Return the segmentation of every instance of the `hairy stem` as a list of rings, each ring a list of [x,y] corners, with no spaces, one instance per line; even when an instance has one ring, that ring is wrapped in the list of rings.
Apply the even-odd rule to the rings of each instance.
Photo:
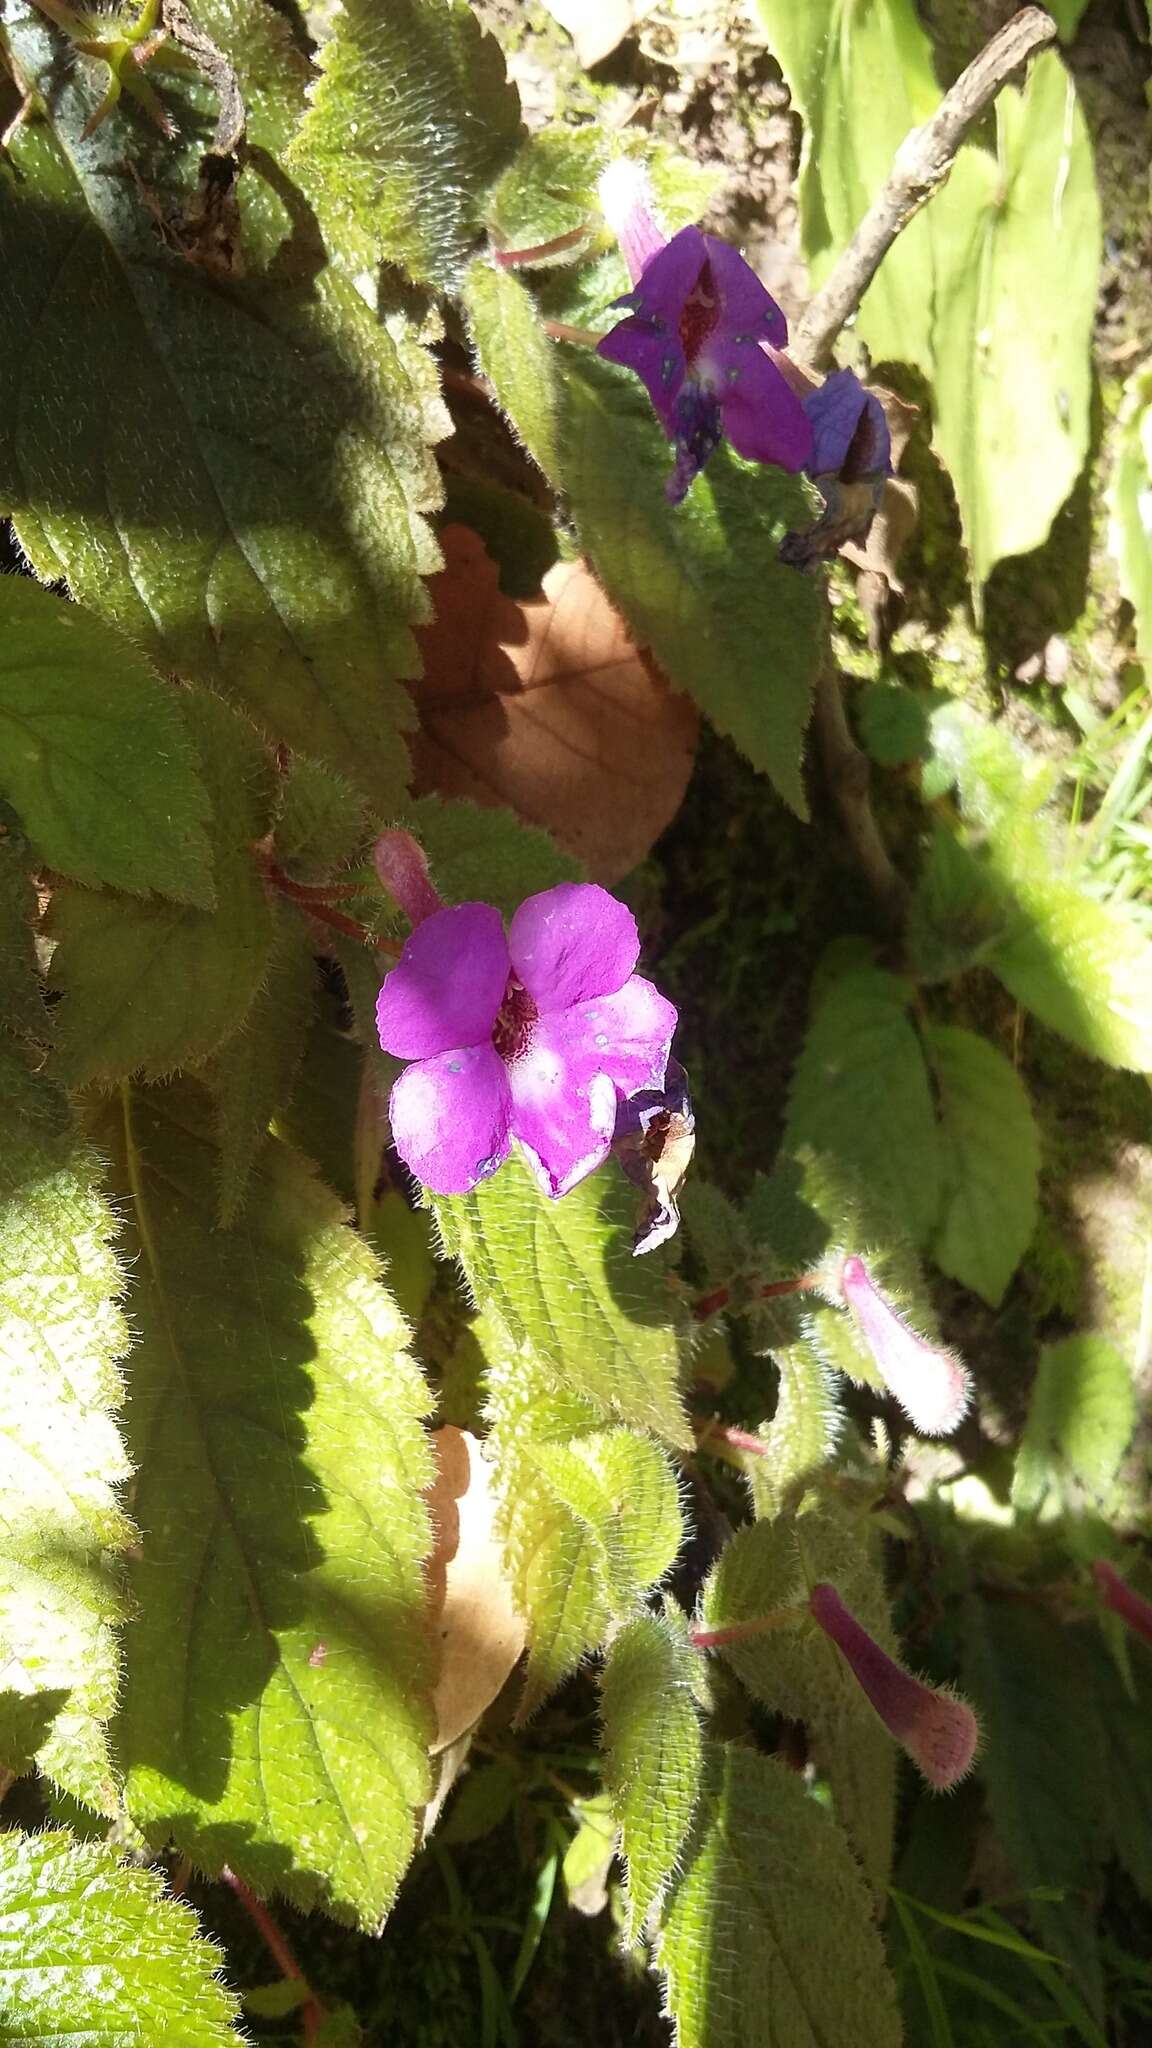
[[[837,337],[858,308],[879,265],[895,239],[946,178],[963,141],[1009,77],[1030,55],[1057,38],[1056,24],[1042,8],[1029,5],[1011,19],[956,80],[930,119],[903,139],[888,178],[823,287],[814,296],[794,332],[790,351],[796,360],[813,369],[826,369]]]
[[[314,2042],[329,2016],[326,2009],[310,1989],[307,1978],[286,1937],[267,1908],[235,1873],[226,1866],[221,1871],[222,1881],[229,1886],[254,1924],[282,1975],[305,1987],[306,1995],[299,2011],[305,2044]]]

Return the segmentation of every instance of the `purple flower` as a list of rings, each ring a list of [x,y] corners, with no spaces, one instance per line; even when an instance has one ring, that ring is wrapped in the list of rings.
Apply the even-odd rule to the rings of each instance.
[[[921,1337],[899,1314],[875,1286],[862,1259],[853,1255],[844,1260],[839,1278],[842,1297],[888,1389],[922,1435],[947,1436],[958,1426],[971,1401],[971,1383],[966,1367],[955,1354]]]
[[[865,388],[851,368],[834,370],[802,403],[813,432],[812,450],[805,467],[814,479],[834,475],[848,483],[891,474],[891,439],[887,419],[877,396]]]
[[[679,503],[725,433],[740,456],[797,471],[806,466],[814,437],[805,410],[770,353],[787,343],[787,326],[783,313],[736,248],[690,225],[666,241],[653,220],[642,173],[621,164],[601,181],[601,201],[629,264],[635,290],[615,302],[630,314],[599,341],[597,353],[634,371],[646,385],[654,407],[678,455],[666,489],[670,502]]]
[[[514,914],[506,937],[499,911],[483,903],[467,903],[429,914],[412,933],[380,992],[376,1015],[382,1047],[399,1058],[413,1061],[391,1090],[390,1115],[395,1148],[418,1180],[438,1194],[467,1193],[500,1167],[518,1138],[545,1193],[561,1197],[601,1163],[611,1147],[619,1098],[663,1084],[677,1012],[648,981],[634,974],[640,944],[633,914],[597,885],[563,884],[526,899]]]
[[[948,1790],[970,1771],[979,1740],[979,1723],[968,1704],[944,1691],[931,1688],[907,1672],[880,1647],[847,1608],[834,1587],[824,1582],[813,1587],[808,1604],[814,1619],[839,1650],[878,1716],[935,1790]]]

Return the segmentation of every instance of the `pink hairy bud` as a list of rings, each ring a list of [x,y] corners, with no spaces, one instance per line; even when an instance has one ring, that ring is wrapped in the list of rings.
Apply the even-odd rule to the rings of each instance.
[[[379,878],[414,928],[427,918],[446,907],[430,879],[427,857],[422,847],[408,831],[397,828],[383,831],[376,840],[373,850],[373,859]]]
[[[970,1405],[972,1382],[960,1357],[918,1335],[874,1285],[862,1258],[849,1255],[841,1268],[840,1285],[843,1298],[876,1364],[885,1385],[921,1435],[946,1436],[956,1428]]]
[[[1111,1564],[1103,1560],[1097,1560],[1091,1565],[1098,1592],[1105,1606],[1120,1616],[1127,1626],[1152,1645],[1152,1604],[1133,1590]]]
[[[940,1791],[951,1789],[971,1768],[979,1738],[979,1725],[972,1709],[960,1699],[917,1680],[886,1654],[846,1607],[834,1587],[824,1582],[813,1587],[808,1604],[813,1618],[839,1650],[876,1713],[931,1786]]]

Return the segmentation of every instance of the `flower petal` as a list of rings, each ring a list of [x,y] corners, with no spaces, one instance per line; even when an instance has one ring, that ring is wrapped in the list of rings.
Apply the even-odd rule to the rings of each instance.
[[[878,1716],[935,1790],[948,1790],[969,1772],[979,1743],[979,1723],[966,1702],[915,1678],[891,1658],[857,1621],[832,1585],[822,1582],[812,1588],[809,1604],[813,1618],[839,1649]]]
[[[769,462],[793,472],[803,469],[811,453],[813,431],[805,409],[765,350],[750,341],[714,340],[699,365],[713,384],[720,402],[724,431],[737,453],[748,461]]]
[[[722,330],[733,337],[746,335],[782,348],[787,343],[788,330],[785,316],[753,269],[734,246],[706,234],[703,239],[711,266],[713,281],[720,295]]]
[[[891,473],[891,437],[883,409],[875,394],[867,391],[850,367],[834,371],[804,402],[804,409],[814,432],[813,447],[807,465],[811,475],[844,474],[849,481],[868,475]]]
[[[508,979],[509,955],[500,913],[489,904],[466,903],[430,914],[409,936],[398,963],[385,978],[377,1003],[377,1023],[382,1048],[402,1059],[420,1059],[449,1051],[460,1045],[474,1045],[489,1039]]]
[[[672,431],[676,446],[676,463],[665,487],[665,494],[671,505],[680,503],[718,445],[722,435],[721,407],[716,392],[694,375],[686,378],[676,404]]]
[[[563,883],[526,899],[514,913],[507,941],[513,969],[541,1012],[564,1011],[573,1005],[620,990],[631,975],[639,954],[639,937],[633,913],[597,884]]]
[[[672,433],[675,406],[687,373],[683,348],[676,334],[641,317],[631,317],[621,322],[597,343],[597,353],[607,360],[618,363],[634,372],[645,385],[654,408],[668,433]]]
[[[633,285],[639,282],[645,269],[664,246],[668,239],[656,220],[654,197],[646,169],[633,159],[621,158],[610,164],[598,180],[598,196],[605,219],[616,236]]]
[[[508,1157],[512,1103],[506,1069],[490,1043],[446,1051],[408,1067],[392,1088],[389,1108],[393,1141],[400,1156],[421,1184],[442,1195],[467,1193],[492,1173]]]
[[[664,323],[671,334],[677,334],[685,302],[694,289],[708,255],[708,240],[697,227],[687,226],[674,235],[646,265],[639,283],[625,300],[617,301],[648,319]]]
[[[634,975],[620,991],[537,1019],[528,1051],[508,1068],[513,1104],[512,1131],[535,1156],[543,1184],[554,1197],[565,1193],[604,1159],[614,1136],[619,1095],[662,1085],[677,1017],[674,1007],[646,980]]]

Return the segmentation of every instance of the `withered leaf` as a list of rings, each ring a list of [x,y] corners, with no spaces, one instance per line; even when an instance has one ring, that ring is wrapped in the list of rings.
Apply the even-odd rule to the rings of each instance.
[[[446,1749],[472,1728],[503,1687],[525,1646],[525,1624],[516,1610],[493,1527],[495,1504],[485,1461],[476,1437],[448,1424],[432,1434],[438,1474],[426,1494],[435,1529],[435,1547],[427,1567],[433,1633],[439,1657],[439,1672],[432,1696],[438,1725],[432,1753]]]
[[[436,619],[420,632],[425,674],[412,688],[421,723],[413,748],[414,791],[510,808],[527,822],[545,829],[600,882],[611,884],[642,859],[679,807],[690,774],[698,731],[698,714],[638,648],[585,562],[556,563],[544,579],[541,598],[520,604],[499,592],[497,568],[475,532],[451,525],[440,535],[446,566],[430,583]]]

